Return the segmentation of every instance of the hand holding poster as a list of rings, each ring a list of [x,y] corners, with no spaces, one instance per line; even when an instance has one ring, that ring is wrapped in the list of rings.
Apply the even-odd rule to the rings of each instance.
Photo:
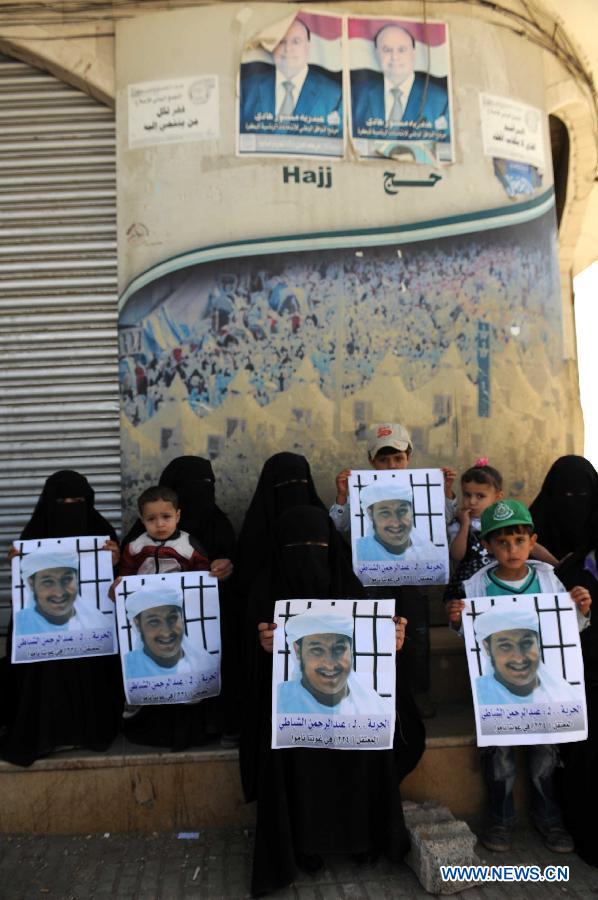
[[[127,576],[117,587],[117,617],[121,660],[127,701],[132,704],[148,705],[195,702],[220,693],[220,623],[217,579],[204,572]]]
[[[587,719],[582,660],[576,611],[569,595],[564,593],[477,598],[466,600],[463,615],[463,627],[475,712],[478,746],[556,743],[582,740],[587,737]]]
[[[448,551],[444,509],[445,505],[442,471],[434,469],[419,470],[352,471],[349,482],[351,518],[351,540],[354,571],[364,585],[445,584],[448,580]]]
[[[107,594],[113,579],[111,551],[102,549],[109,537],[79,537],[18,541],[13,544],[20,553],[12,558],[13,635],[12,663],[25,663],[43,660],[108,655],[116,652],[114,607]]]
[[[277,600],[275,611],[274,651],[272,695],[272,748],[304,747],[338,749],[389,749],[393,742],[395,717],[395,649],[394,600]]]

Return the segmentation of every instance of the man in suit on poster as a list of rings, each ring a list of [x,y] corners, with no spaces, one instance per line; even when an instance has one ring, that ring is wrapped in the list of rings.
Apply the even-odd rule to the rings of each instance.
[[[360,131],[374,127],[386,130],[391,137],[393,132],[408,127],[414,129],[409,139],[420,139],[418,132],[425,128],[443,132],[446,136],[435,140],[449,139],[449,112],[446,79],[435,77],[424,72],[415,71],[415,40],[411,33],[401,26],[390,24],[382,27],[374,38],[375,53],[380,69],[380,73],[364,69],[351,71],[351,82],[353,133],[354,137],[360,137]]]
[[[309,28],[300,18],[296,18],[272,53],[274,65],[259,63],[246,63],[241,66],[240,89],[240,133],[259,133],[261,121],[276,123],[276,129],[267,129],[268,133],[285,133],[290,121],[285,124],[285,119],[296,116],[304,116],[320,120],[327,125],[335,127],[337,137],[342,134],[342,91],[340,76],[338,81],[318,66],[308,64],[311,36]],[[264,114],[270,118],[257,118]]]

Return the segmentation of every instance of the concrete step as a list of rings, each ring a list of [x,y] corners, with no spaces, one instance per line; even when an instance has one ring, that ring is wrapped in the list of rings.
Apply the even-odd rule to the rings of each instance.
[[[254,805],[244,803],[239,776],[237,750],[222,750],[217,743],[178,754],[134,746],[120,736],[106,754],[77,751],[58,753],[25,769],[0,762],[0,833],[69,834],[195,830],[200,827],[251,824],[254,820]],[[484,806],[484,792],[475,740],[473,713],[470,704],[442,704],[436,718],[428,721],[426,751],[416,770],[405,779],[402,789],[403,798],[416,801],[435,800],[449,807],[457,817],[481,814]]]
[[[254,818],[253,809],[244,802],[240,782],[237,750],[222,750],[217,743],[203,748],[175,754],[130,744],[120,735],[106,754],[99,754],[80,750],[57,753],[24,769],[0,762],[0,833],[67,834],[125,831],[191,830],[202,825],[227,825],[252,823]]]
[[[189,839],[180,839],[173,831],[151,834],[119,833],[69,836],[21,835],[0,837],[0,881],[3,899],[36,900],[63,898],[90,898],[108,900],[202,900],[249,900],[253,849],[252,828],[230,826],[223,828],[203,828]],[[269,896],[271,900],[359,898],[402,900],[432,900],[405,862],[398,864],[381,855],[375,864],[357,865],[351,857],[339,854],[324,856],[324,868],[314,875],[298,871],[293,885]],[[574,854],[556,856],[547,851],[535,830],[521,826],[515,829],[513,851],[501,854],[479,849],[487,865],[525,866],[565,865],[567,884],[489,883],[464,892],[462,884],[454,900],[591,900],[596,898],[596,870]],[[479,823],[469,821],[475,831]]]

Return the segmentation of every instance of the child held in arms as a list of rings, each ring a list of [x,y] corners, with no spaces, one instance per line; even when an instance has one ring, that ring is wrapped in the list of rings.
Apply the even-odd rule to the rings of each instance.
[[[566,591],[550,565],[540,561],[529,561],[537,539],[531,515],[523,504],[513,499],[504,499],[490,505],[481,514],[481,542],[493,559],[463,583],[466,597],[511,597],[515,595]],[[495,622],[492,633],[479,633],[492,660],[495,695],[502,689],[509,690],[510,702],[524,701],[526,696],[544,689],[540,667],[533,667],[532,653],[525,642],[537,641],[536,628],[508,629]],[[513,793],[516,772],[515,747],[499,746],[482,748],[482,768],[487,787],[489,804],[487,823],[480,839],[489,850],[506,851],[511,848],[511,835],[515,820]],[[572,852],[573,842],[563,825],[561,810],[555,792],[554,773],[559,763],[558,747],[542,743],[536,746],[526,746],[532,791],[532,818],[547,848],[555,852]],[[569,593],[576,607],[580,632],[589,625],[591,597],[587,588],[576,586]],[[454,599],[446,604],[451,627],[460,628],[464,600]],[[512,643],[514,634],[519,640],[517,652],[510,661],[504,662],[499,657],[507,651],[506,640]],[[499,619],[504,602],[497,599],[491,615]]]
[[[125,545],[118,568],[119,576],[111,588],[111,597],[123,577],[130,575],[193,571],[209,571],[211,575],[221,580],[227,578],[233,570],[229,559],[217,559],[210,563],[205,550],[194,537],[178,528],[181,513],[178,496],[174,490],[165,486],[154,486],[145,490],[138,499],[138,507],[140,518],[145,530],[141,535]]]

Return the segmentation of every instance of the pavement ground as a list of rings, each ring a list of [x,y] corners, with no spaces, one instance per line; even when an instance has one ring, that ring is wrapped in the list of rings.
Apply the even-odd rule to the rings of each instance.
[[[120,834],[63,836],[0,835],[0,899],[5,900],[38,900],[45,897],[62,900],[180,900],[214,900],[249,897],[253,832],[249,827],[205,828],[187,833]],[[387,898],[429,898],[412,871],[404,864],[398,866],[381,859],[374,865],[359,866],[347,857],[327,857],[325,868],[314,877],[301,873],[291,887],[269,895],[277,900],[380,900]],[[598,868],[589,867],[576,854],[553,854],[545,849],[539,835],[522,825],[516,832],[512,853],[491,853],[478,845],[478,856],[488,864],[566,865],[570,866],[570,880],[565,883],[493,883],[467,890],[453,896],[477,900],[574,898],[578,900],[598,900]]]

